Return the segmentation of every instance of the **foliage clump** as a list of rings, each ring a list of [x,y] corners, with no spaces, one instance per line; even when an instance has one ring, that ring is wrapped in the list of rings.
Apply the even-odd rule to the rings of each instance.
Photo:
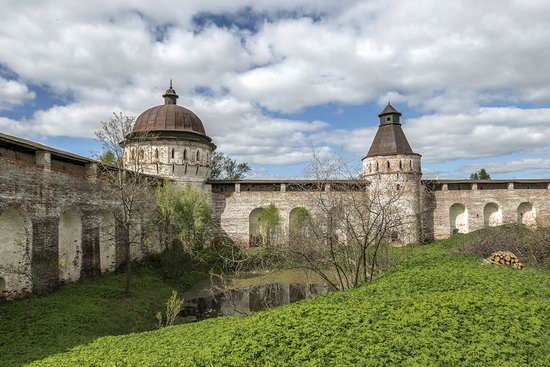
[[[458,241],[454,239],[430,245],[393,249],[395,256],[401,259],[399,267],[377,278],[367,285],[347,291],[329,293],[304,301],[246,317],[224,317],[146,333],[115,337],[100,338],[89,344],[35,363],[33,367],[63,367],[84,365],[169,366],[252,366],[256,365],[291,366],[548,366],[550,361],[550,280],[547,272],[530,269],[521,272],[482,266],[478,259],[461,256],[448,256],[449,247]]]

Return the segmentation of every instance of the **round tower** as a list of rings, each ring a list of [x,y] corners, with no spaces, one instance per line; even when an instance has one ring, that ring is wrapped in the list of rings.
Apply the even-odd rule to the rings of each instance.
[[[421,155],[413,152],[402,129],[400,119],[402,114],[389,103],[379,115],[380,124],[372,144],[367,154],[362,160],[362,168],[363,176],[371,182],[371,187],[379,192],[389,200],[395,200],[400,213],[402,224],[399,229],[392,234],[393,239],[403,243],[419,242],[421,238]]]
[[[170,80],[170,86],[162,97],[164,98],[164,104],[153,107],[143,112],[136,120],[131,134],[127,135],[124,145],[124,163],[129,170],[138,167],[143,173],[168,177],[180,183],[204,183],[210,173],[212,153],[216,147],[212,142],[211,138],[207,136],[202,122],[195,113],[177,104],[177,95]]]

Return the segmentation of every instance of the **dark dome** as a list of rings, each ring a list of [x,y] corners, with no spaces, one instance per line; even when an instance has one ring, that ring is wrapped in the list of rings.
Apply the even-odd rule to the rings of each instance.
[[[133,132],[188,132],[197,133],[202,135],[206,135],[203,124],[199,117],[189,110],[176,104],[176,100],[178,96],[170,84],[170,87],[163,96],[166,104],[153,107],[143,112],[136,120],[133,128]]]

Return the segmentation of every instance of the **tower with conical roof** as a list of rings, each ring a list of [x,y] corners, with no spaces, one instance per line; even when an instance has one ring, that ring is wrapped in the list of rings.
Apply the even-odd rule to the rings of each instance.
[[[401,121],[401,113],[389,103],[379,115],[380,121],[378,129],[367,155],[362,159],[363,176],[371,182],[371,187],[379,192],[383,192],[383,196],[388,200],[395,200],[399,208],[402,225],[392,236],[396,240],[403,243],[419,242],[422,238],[421,229],[421,155],[413,152],[402,128]]]

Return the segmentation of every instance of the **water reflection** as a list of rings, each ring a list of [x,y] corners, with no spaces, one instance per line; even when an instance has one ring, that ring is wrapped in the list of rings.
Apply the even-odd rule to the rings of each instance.
[[[196,298],[188,300],[182,309],[180,315],[184,317],[187,322],[220,316],[225,316],[239,314],[250,314],[255,312],[298,301],[329,290],[328,286],[320,284],[294,284],[273,283],[269,284],[256,285],[217,294],[214,296]]]

